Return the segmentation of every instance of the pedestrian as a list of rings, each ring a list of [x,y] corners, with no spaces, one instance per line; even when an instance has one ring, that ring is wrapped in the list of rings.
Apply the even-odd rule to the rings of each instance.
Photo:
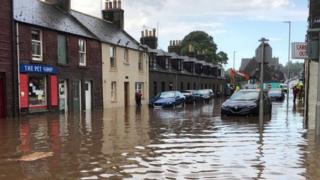
[[[137,91],[135,95],[135,98],[137,107],[139,107],[143,104],[141,104],[142,95],[141,91]]]
[[[298,90],[299,91],[296,85],[294,86],[293,86],[292,90],[293,88],[293,103],[295,104],[296,103],[296,99],[298,94]],[[288,93],[288,95],[289,95],[289,94]]]

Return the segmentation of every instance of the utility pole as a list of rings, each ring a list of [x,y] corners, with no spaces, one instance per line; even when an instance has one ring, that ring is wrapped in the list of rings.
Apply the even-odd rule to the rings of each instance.
[[[288,47],[288,59],[287,74],[288,74],[287,77],[287,87],[288,91],[287,96],[287,111],[289,108],[289,102],[290,86],[290,81],[289,81],[291,77],[290,76],[290,65],[291,63],[290,59],[291,39],[291,21],[286,21],[283,23],[287,23],[289,26],[289,32]]]
[[[235,61],[236,51],[234,51],[233,54],[233,68],[235,71]]]
[[[264,72],[265,54],[265,43],[269,41],[269,40],[265,38],[262,38],[258,41],[261,42],[262,52],[261,56],[262,54],[260,65],[260,83],[261,85],[260,90],[260,94],[259,111],[259,120],[260,130],[262,130],[264,121]]]

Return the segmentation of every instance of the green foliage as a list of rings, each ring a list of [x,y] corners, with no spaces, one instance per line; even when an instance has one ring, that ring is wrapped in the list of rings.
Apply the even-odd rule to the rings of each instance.
[[[206,60],[204,61],[216,64],[226,64],[228,59],[228,57],[226,53],[222,52],[217,53],[217,44],[214,43],[213,37],[206,33],[202,31],[194,31],[190,33],[189,33],[183,40],[181,44],[181,55],[193,56],[201,60]]]

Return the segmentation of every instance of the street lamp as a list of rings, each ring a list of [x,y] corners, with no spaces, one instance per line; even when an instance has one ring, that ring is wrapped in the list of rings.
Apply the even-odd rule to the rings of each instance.
[[[264,119],[264,64],[266,63],[265,58],[265,45],[269,40],[265,38],[262,38],[258,41],[261,42],[261,47],[262,51],[261,54],[260,67],[261,65],[260,72],[260,83],[261,85],[260,90],[260,94],[259,111],[259,118],[260,130],[262,130]]]
[[[290,57],[291,41],[291,21],[284,21],[285,24],[286,22],[289,26],[289,33],[288,48],[288,65],[287,69],[288,67],[287,72],[288,70],[287,75],[288,73],[287,77],[288,81],[287,79],[287,87],[288,91],[287,96],[287,109],[289,109],[289,102],[290,86],[289,88],[290,83],[289,85],[290,81],[289,83],[290,77]]]

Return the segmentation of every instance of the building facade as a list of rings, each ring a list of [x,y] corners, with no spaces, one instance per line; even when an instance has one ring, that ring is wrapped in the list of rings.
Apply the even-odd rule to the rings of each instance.
[[[180,56],[175,52],[179,51],[174,46],[178,46],[181,41],[176,41],[169,46],[169,52],[166,52],[157,48],[157,39],[155,30],[146,30],[141,33],[142,36],[140,40],[141,44],[143,44],[148,47],[149,57],[149,91],[150,97],[156,96],[159,93],[165,91],[177,90],[180,91],[184,90],[211,89],[216,93],[223,94],[225,89],[226,81],[223,75],[223,69],[220,65],[215,65],[198,60],[196,58],[185,56]]]
[[[308,51],[309,59],[305,61],[305,84],[306,82],[305,89],[306,93],[305,94],[305,118],[309,129],[317,129],[319,135],[320,129],[320,105],[316,102],[318,102],[319,90],[319,67],[318,69],[319,63],[319,50],[320,42],[319,44],[320,34],[320,2],[316,0],[309,0],[309,16],[308,20],[309,24],[307,37],[308,45]]]
[[[69,1],[64,1],[50,2],[34,0],[14,0],[14,16],[16,27],[17,47],[18,51],[17,62],[19,62],[19,68],[20,110],[27,113],[49,111],[77,111],[103,108],[102,99],[102,62],[101,45],[98,39],[80,23],[68,14],[70,6]],[[64,2],[62,5],[58,2]]]
[[[14,111],[16,103],[15,99],[15,95],[14,91],[17,90],[13,87],[15,86],[14,81],[14,67],[15,65],[13,59],[14,52],[13,45],[13,34],[12,29],[13,31],[12,14],[12,0],[1,0],[0,3],[1,4],[0,9],[0,22],[1,26],[0,37],[0,91],[0,118],[13,115],[15,111]]]
[[[109,108],[131,106],[136,104],[135,97],[136,92],[140,91],[142,94],[142,104],[147,104],[149,99],[148,85],[149,83],[149,74],[148,57],[145,49],[133,38],[123,30],[124,22],[123,15],[124,11],[121,7],[121,1],[107,1],[105,7],[106,7],[102,12],[104,19],[93,17],[76,11],[72,11],[71,14],[77,19],[93,33],[97,36],[102,43],[101,47],[102,55],[103,98],[104,108]]]

